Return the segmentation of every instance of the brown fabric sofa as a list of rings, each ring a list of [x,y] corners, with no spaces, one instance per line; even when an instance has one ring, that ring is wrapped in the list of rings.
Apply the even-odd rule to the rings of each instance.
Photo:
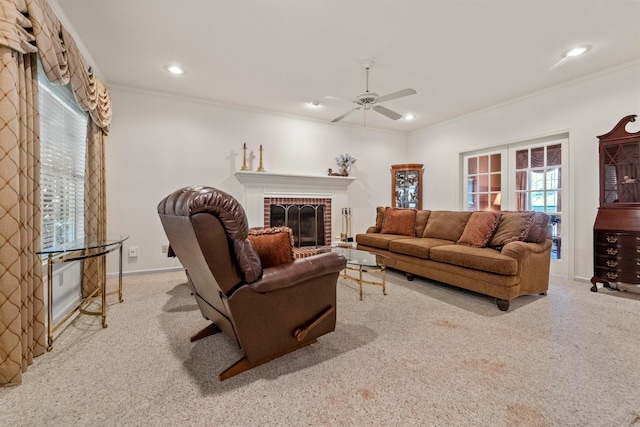
[[[365,233],[356,235],[357,248],[363,250],[388,256],[394,260],[392,268],[405,272],[410,281],[416,275],[495,297],[500,310],[507,311],[511,300],[521,295],[545,294],[548,288],[550,257],[552,243],[548,231],[549,216],[541,212],[476,212],[415,210],[377,207],[376,226],[369,228]]]

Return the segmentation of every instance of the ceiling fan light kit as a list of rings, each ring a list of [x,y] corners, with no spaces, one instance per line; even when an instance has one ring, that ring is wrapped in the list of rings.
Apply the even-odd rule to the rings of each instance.
[[[415,94],[417,93],[414,89],[408,88],[382,96],[374,92],[369,92],[369,71],[375,62],[369,61],[362,64],[362,65],[366,72],[366,83],[365,92],[355,97],[352,102],[359,106],[332,120],[333,123],[338,122],[354,112],[361,109],[365,111],[369,110],[373,110],[393,120],[398,120],[404,116],[379,104],[391,100]]]

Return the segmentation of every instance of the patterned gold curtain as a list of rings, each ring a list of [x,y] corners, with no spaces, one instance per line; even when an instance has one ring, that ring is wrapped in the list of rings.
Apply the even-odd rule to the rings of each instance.
[[[33,357],[45,353],[44,298],[42,279],[42,265],[36,252],[40,246],[39,135],[36,53],[23,54],[0,45],[0,52],[3,69],[0,78],[0,115],[2,119],[0,127],[0,327],[0,383],[21,383],[22,373],[32,361]]]
[[[85,234],[92,236],[106,238],[106,204],[104,158],[104,142],[105,136],[102,130],[93,121],[89,119],[87,134],[84,210],[85,218]],[[99,274],[103,274],[106,270],[104,257],[88,258],[84,263],[82,288],[83,296],[87,296],[99,286]]]
[[[37,76],[35,47],[30,44],[32,37],[24,27],[28,27],[28,19],[13,6],[2,1],[0,8],[2,15],[0,22],[0,58],[2,69],[0,73],[0,175],[0,383],[20,383],[22,374],[35,357],[45,352],[44,299],[41,262],[35,252],[40,247],[39,133]]]
[[[45,315],[41,260],[35,253],[40,247],[39,118],[36,51],[49,81],[61,84],[71,83],[76,99],[81,107],[91,115],[87,136],[88,151],[85,203],[92,210],[85,215],[86,229],[95,235],[104,236],[106,215],[104,180],[104,143],[111,119],[111,102],[108,90],[94,75],[86,64],[73,39],[60,23],[46,0],[0,0],[0,158],[0,384],[20,383],[24,372],[34,357],[45,352]],[[83,291],[95,285],[94,265],[88,262],[87,285],[83,284]]]

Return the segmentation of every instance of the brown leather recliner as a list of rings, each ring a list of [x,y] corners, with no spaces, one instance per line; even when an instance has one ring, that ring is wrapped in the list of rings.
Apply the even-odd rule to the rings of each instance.
[[[248,224],[243,207],[229,194],[210,187],[185,187],[165,197],[158,205],[158,213],[173,251],[185,268],[195,297],[203,316],[213,323],[190,338],[194,341],[222,331],[238,344],[244,353],[243,358],[219,374],[220,381],[315,342],[318,337],[334,330],[336,321],[336,284],[340,271],[347,265],[343,255],[331,252],[300,259],[263,269],[258,255],[248,238]]]

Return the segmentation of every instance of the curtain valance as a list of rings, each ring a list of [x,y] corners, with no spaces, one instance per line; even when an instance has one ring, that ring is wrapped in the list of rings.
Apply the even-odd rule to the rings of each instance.
[[[71,84],[76,99],[81,108],[88,112],[95,123],[107,134],[112,117],[110,94],[105,85],[93,75],[92,68],[87,65],[73,38],[62,25],[46,0],[0,0],[0,45],[5,45],[21,53],[38,52],[46,75],[49,81],[60,84]]]
[[[31,22],[23,13],[26,12],[26,5],[22,1],[0,0],[0,44],[8,47],[23,54],[38,51],[34,44],[35,38],[32,33]]]

